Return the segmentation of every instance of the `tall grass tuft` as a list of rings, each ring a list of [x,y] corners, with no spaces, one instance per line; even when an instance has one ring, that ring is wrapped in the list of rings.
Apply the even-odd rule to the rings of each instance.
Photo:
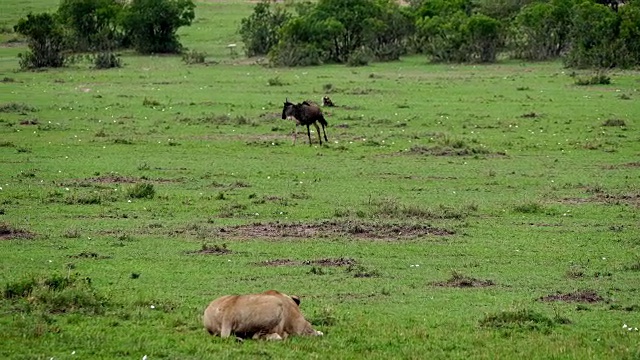
[[[553,319],[547,316],[529,309],[520,309],[516,310],[504,311],[497,313],[487,315],[480,320],[479,324],[483,327],[507,330],[540,331],[544,333],[549,333],[557,324],[567,324],[571,322],[567,319],[556,315]]]
[[[139,199],[143,198],[152,199],[155,195],[155,190],[153,184],[145,183],[139,183],[128,189],[127,193],[128,197],[133,198]]]
[[[88,314],[102,314],[106,310],[107,302],[106,298],[99,294],[93,289],[89,278],[78,278],[74,276],[64,276],[57,273],[38,280],[31,278],[6,284],[3,294],[4,299],[12,301],[18,310],[27,313],[48,313],[53,314],[78,312]],[[23,299],[28,301],[20,301]]]

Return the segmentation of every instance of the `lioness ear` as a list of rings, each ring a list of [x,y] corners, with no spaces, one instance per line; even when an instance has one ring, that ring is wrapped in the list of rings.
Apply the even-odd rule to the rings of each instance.
[[[299,297],[294,295],[293,295],[291,296],[290,296],[293,301],[299,306],[301,301]]]

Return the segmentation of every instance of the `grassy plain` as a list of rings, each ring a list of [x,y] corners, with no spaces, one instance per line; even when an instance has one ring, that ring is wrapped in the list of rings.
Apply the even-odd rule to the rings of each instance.
[[[639,359],[640,332],[622,326],[640,327],[638,206],[640,202],[639,73],[630,71],[611,72],[611,85],[578,86],[562,64],[506,62],[488,66],[429,64],[420,56],[358,68],[331,65],[310,68],[274,69],[228,54],[227,43],[240,43],[235,32],[239,19],[251,13],[251,4],[243,1],[198,2],[195,25],[180,32],[186,47],[208,53],[218,64],[187,66],[178,57],[123,54],[124,68],[99,72],[82,63],[58,70],[19,73],[16,55],[25,44],[6,43],[0,46],[0,285],[4,291],[0,306],[0,357],[9,359],[128,358],[170,359],[271,358],[476,358]],[[302,310],[325,335],[321,338],[293,338],[281,343],[225,341],[206,335],[199,318],[209,301],[223,294],[257,292],[273,288],[302,297]],[[304,129],[292,146],[292,124],[280,119],[283,99],[319,101],[326,93],[339,107],[326,108],[330,144],[307,146]],[[0,22],[11,25],[29,9],[55,9],[56,1],[8,1]],[[136,197],[150,183],[155,193],[152,198]],[[32,284],[33,292],[21,297],[20,283]]]

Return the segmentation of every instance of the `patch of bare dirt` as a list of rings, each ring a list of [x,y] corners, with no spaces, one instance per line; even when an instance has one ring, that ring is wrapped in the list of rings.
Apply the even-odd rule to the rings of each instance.
[[[0,223],[0,240],[21,239],[32,239],[35,235],[27,230],[15,228],[6,223]]]
[[[456,233],[451,230],[416,224],[386,224],[351,222],[326,221],[324,222],[307,224],[301,223],[258,223],[222,228],[218,228],[219,235],[224,237],[241,238],[267,238],[271,239],[292,238],[322,238],[347,236],[368,239],[403,239],[429,235],[442,236],[448,236]]]
[[[640,167],[640,162],[627,162],[629,163],[617,164],[611,164],[603,165],[602,168],[606,170],[615,170],[621,168],[619,167],[630,168],[636,168]]]
[[[597,201],[606,203],[611,204],[615,204],[620,205],[618,204],[625,203],[632,204],[638,206],[640,205],[640,193],[632,194],[613,194],[601,193],[603,194],[598,194],[594,197],[598,200]]]
[[[529,112],[531,113],[526,113],[520,116],[523,118],[535,118],[540,117],[540,114],[538,114],[534,112]]]
[[[595,303],[600,302],[605,300],[605,299],[592,290],[585,290],[572,293],[561,293],[553,294],[541,297],[537,300],[545,302],[557,301],[570,302]]]
[[[37,119],[27,119],[20,121],[20,125],[38,125],[39,123]]]
[[[474,287],[487,287],[495,285],[494,281],[490,280],[486,280],[478,279],[461,274],[454,272],[451,278],[445,281],[439,282],[435,282],[432,284],[436,286],[447,287],[467,288]]]
[[[340,257],[342,258],[326,258],[313,260],[309,260],[297,261],[289,259],[278,259],[263,261],[257,264],[265,266],[289,266],[306,265],[310,265],[326,267],[330,267],[351,266],[357,263],[356,259]]]
[[[83,258],[88,259],[108,259],[112,257],[108,256],[101,255],[97,254],[99,253],[83,251],[76,255],[69,255],[70,258],[74,258],[79,259]]]
[[[269,260],[263,261],[259,263],[258,264],[266,266],[293,266],[298,265],[301,263],[300,262],[288,259],[272,259],[274,260]]]
[[[72,186],[91,186],[95,184],[107,185],[108,184],[133,184],[141,182],[164,183],[171,183],[180,182],[184,179],[171,179],[161,178],[151,179],[115,174],[108,174],[82,179],[77,179],[71,180],[61,185]]]
[[[82,180],[87,182],[94,183],[108,184],[129,183],[136,183],[141,179],[134,177],[126,176],[114,174],[110,174],[101,176],[93,177]]]
[[[494,152],[482,147],[461,147],[439,146],[434,146],[430,147],[424,146],[419,146],[415,145],[407,151],[402,151],[401,154],[409,154],[425,156],[496,156],[508,156],[503,152]]]
[[[346,258],[342,257],[340,258],[327,258],[315,260],[309,260],[303,261],[303,265],[309,265],[326,266],[330,267],[337,266],[349,266],[354,265],[358,262],[352,258]]]
[[[209,245],[204,244],[200,250],[192,251],[186,253],[191,254],[195,254],[218,255],[226,255],[231,254],[234,252],[232,250],[228,249],[226,244],[209,246],[211,245]]]
[[[640,208],[640,193],[615,194],[603,193],[597,193],[594,195],[589,197],[583,198],[563,198],[560,202],[567,204],[572,204],[595,203],[618,205],[625,204],[633,205]]]

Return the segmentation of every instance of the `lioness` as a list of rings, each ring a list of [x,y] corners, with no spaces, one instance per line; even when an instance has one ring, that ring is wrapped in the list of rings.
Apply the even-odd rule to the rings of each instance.
[[[305,320],[299,308],[300,300],[297,296],[290,296],[274,290],[269,290],[259,294],[237,295],[229,295],[223,296],[211,302],[204,312],[203,321],[205,327],[211,335],[217,335],[223,338],[228,337],[232,334],[241,339],[251,338],[256,339],[281,340],[285,339],[290,335],[321,336],[322,332],[314,330],[309,322]]]

